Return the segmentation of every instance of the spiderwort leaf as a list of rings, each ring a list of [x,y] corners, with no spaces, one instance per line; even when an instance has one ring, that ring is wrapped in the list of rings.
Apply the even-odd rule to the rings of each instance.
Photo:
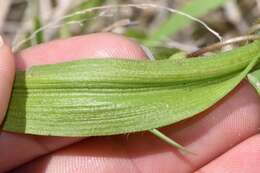
[[[260,69],[258,70],[257,70],[249,74],[248,73],[248,78],[250,82],[255,88],[257,91],[259,95],[260,93]]]
[[[259,64],[257,60],[260,55],[260,42],[255,42],[242,47],[238,48],[231,51],[205,57],[194,58],[170,59],[154,61],[144,61],[116,59],[91,59],[69,62],[58,64],[33,67],[27,71],[23,72],[17,72],[13,90],[12,96],[3,129],[7,131],[41,135],[64,136],[94,136],[120,134],[149,130],[172,124],[190,117],[210,107],[230,92],[247,74],[252,69],[256,63]]]

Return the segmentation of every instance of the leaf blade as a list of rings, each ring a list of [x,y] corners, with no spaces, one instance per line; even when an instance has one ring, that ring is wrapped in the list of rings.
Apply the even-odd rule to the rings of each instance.
[[[232,51],[228,53],[222,53],[214,58],[183,59],[179,60],[151,61],[113,60],[87,60],[32,68],[32,69],[24,73],[17,74],[13,93],[5,122],[3,126],[4,130],[9,131],[42,135],[65,136],[93,136],[119,134],[147,130],[165,126],[182,120],[190,117],[206,109],[214,104],[229,92],[243,79],[256,63],[259,56],[260,42],[256,42],[247,46]],[[178,70],[171,67],[182,66]],[[222,70],[223,65],[227,67]],[[204,67],[198,67],[199,64]],[[193,71],[196,68],[201,69]]]

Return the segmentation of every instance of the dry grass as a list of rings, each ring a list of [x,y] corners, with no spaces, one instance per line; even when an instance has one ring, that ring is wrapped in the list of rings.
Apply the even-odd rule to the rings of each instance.
[[[14,43],[16,43],[24,39],[35,30],[34,21],[36,16],[40,20],[43,25],[53,22],[71,12],[71,11],[85,0],[46,0],[42,1],[26,0],[0,0],[0,33],[5,35],[8,39]],[[159,27],[162,21],[167,20],[169,13],[165,10],[156,10],[151,8],[144,10],[139,10],[132,8],[122,10],[120,9],[103,10],[102,15],[94,16],[89,17],[83,21],[75,21],[69,29],[71,35],[77,35],[94,32],[103,31],[109,31],[119,33],[124,33],[131,27],[141,33],[147,32],[151,33]],[[237,35],[241,35],[246,33],[250,27],[260,15],[260,4],[259,0],[238,0],[236,1],[228,1],[223,7],[213,11],[201,19],[204,21],[212,28],[213,28],[226,38],[230,38]],[[187,28],[172,38],[169,38],[167,44],[173,47],[183,47],[186,49],[194,50],[198,46],[202,46],[210,42],[216,41],[210,33],[206,33],[198,24],[193,24],[194,27]],[[187,2],[184,0],[141,0],[143,1],[135,0],[120,1],[112,0],[106,0],[105,5],[117,4],[140,3],[150,3],[177,9]],[[44,37],[45,41],[51,40],[58,37],[61,37],[59,27],[53,27],[50,29],[44,30]],[[87,22],[91,21],[91,25],[83,25]],[[32,44],[36,44],[34,41]],[[184,45],[180,43],[185,43]]]

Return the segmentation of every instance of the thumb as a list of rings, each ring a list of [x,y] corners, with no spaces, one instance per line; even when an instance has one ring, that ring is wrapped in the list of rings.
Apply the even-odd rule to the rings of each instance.
[[[3,39],[0,35],[0,124],[1,124],[3,120],[7,110],[9,99],[11,94],[12,86],[13,81],[15,72],[14,58],[12,53],[10,47],[5,44]]]

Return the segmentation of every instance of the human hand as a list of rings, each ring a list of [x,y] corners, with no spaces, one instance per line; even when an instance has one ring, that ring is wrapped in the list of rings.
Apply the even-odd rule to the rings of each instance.
[[[194,155],[182,153],[148,133],[136,133],[128,135],[120,135],[104,137],[79,138],[49,137],[30,135],[25,135],[3,132],[0,137],[0,173],[12,169],[16,172],[116,172],[174,172],[183,173],[196,171],[200,173],[209,172],[238,172],[249,173],[259,172],[260,168],[260,135],[258,134],[260,125],[260,109],[259,105],[260,101],[259,97],[252,87],[244,81],[231,93],[214,106],[195,117],[170,126],[163,128],[162,131],[179,143],[183,144],[188,149],[198,155]],[[35,47],[24,50],[15,55],[16,68],[21,70],[26,69],[34,65],[56,63],[73,60],[84,57],[121,57],[137,59],[145,59],[146,55],[137,44],[123,37],[106,33],[99,33],[46,43]],[[8,103],[14,73],[13,56],[6,45],[0,48],[0,120],[3,119]]]

